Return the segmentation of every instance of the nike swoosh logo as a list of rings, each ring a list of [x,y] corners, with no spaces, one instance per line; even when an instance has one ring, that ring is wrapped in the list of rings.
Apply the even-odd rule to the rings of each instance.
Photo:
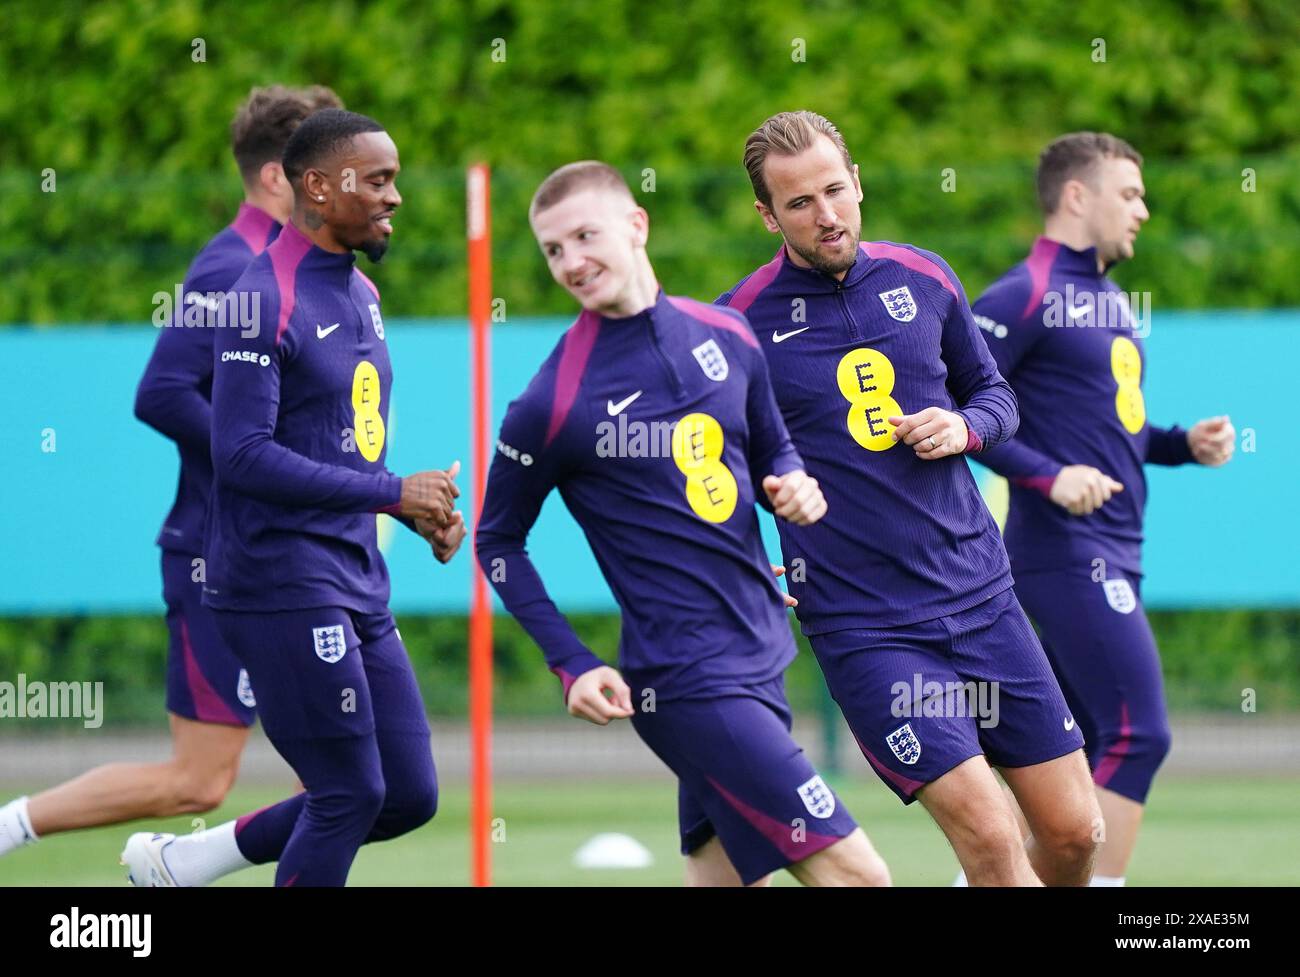
[[[1068,310],[1070,317],[1076,319],[1092,311],[1092,305],[1083,305],[1071,307]]]
[[[201,293],[191,292],[185,296],[185,304],[197,304],[211,311],[217,311],[221,309],[221,303],[215,299],[211,299]]]
[[[782,334],[775,330],[772,332],[772,339],[773,343],[780,343],[787,339],[806,331],[809,327],[807,326]]]
[[[607,404],[607,411],[610,416],[616,416],[628,406],[642,395],[643,391],[639,390],[618,403],[609,400]]]
[[[316,329],[317,339],[324,339],[335,330],[340,327],[340,323],[335,323],[328,328],[324,328],[319,324],[317,324]]]
[[[1074,728],[1075,720],[1071,717],[1064,721],[1063,724],[1065,730],[1070,731]]]

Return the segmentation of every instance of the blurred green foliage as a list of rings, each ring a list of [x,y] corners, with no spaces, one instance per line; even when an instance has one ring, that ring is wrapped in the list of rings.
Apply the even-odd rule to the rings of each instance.
[[[1171,710],[1240,711],[1244,689],[1255,689],[1258,712],[1275,713],[1300,711],[1300,611],[1204,611],[1154,612],[1150,615],[1163,658],[1166,690]],[[90,618],[53,617],[0,619],[0,681],[15,682],[22,672],[29,681],[104,681],[106,724],[140,725],[162,724],[167,633],[162,617],[131,616]],[[400,616],[398,622],[431,715],[446,717],[466,716],[468,680],[467,623],[464,617]],[[559,683],[546,669],[540,652],[514,620],[505,616],[494,623],[495,705],[498,715],[535,717],[561,714]],[[798,712],[816,709],[823,693],[821,674],[805,640],[799,637],[800,654],[785,678],[790,701]],[[615,663],[620,622],[616,615],[571,615],[577,634],[600,656]],[[60,727],[57,722],[8,719],[3,729],[33,732]]]
[[[383,121],[402,151],[404,205],[389,259],[374,271],[389,315],[459,315],[465,297],[463,166],[479,158],[494,165],[495,285],[510,315],[568,312],[571,301],[551,284],[526,224],[526,201],[545,172],[575,158],[601,157],[623,168],[655,221],[650,250],[663,280],[675,291],[710,299],[775,251],[775,241],[760,227],[739,158],[744,138],[767,115],[787,108],[812,107],[837,121],[861,165],[866,193],[864,237],[911,241],[947,256],[973,295],[1025,254],[1038,226],[1031,175],[1038,150],[1060,132],[1095,127],[1128,137],[1145,154],[1152,219],[1122,277],[1126,287],[1152,291],[1156,307],[1300,305],[1300,99],[1300,7],[1291,0],[1155,0],[1151,3],[909,0],[869,5],[843,0],[696,0],[689,4],[494,0],[207,4],[192,0],[7,4],[0,39],[0,206],[0,322],[146,321],[154,292],[172,288],[197,248],[233,215],[240,193],[227,142],[228,119],[251,85],[329,83],[351,107]],[[956,192],[940,191],[945,169],[956,172]],[[1255,192],[1242,192],[1247,169],[1254,172]],[[41,192],[47,167],[57,189]]]

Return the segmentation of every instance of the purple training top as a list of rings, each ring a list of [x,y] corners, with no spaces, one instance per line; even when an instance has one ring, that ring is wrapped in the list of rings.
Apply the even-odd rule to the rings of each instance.
[[[967,452],[998,444],[1013,434],[1018,422],[1016,401],[980,337],[957,277],[938,255],[905,244],[866,242],[843,280],[791,263],[783,246],[774,258],[717,300],[747,314],[769,363],[776,398],[795,446],[822,487],[830,511],[810,528],[778,523],[791,594],[805,635],[854,628],[889,628],[932,619],[975,606],[1011,586],[1008,562],[999,533],[960,454],[937,461],[920,461],[912,448],[892,440],[888,418],[936,406],[961,413],[969,429]]]
[[[1019,434],[1008,443],[978,455],[978,460],[1009,479],[1011,487],[1005,542],[1016,572],[1076,566],[1087,570],[1098,557],[1126,571],[1140,574],[1143,515],[1147,495],[1143,462],[1175,466],[1193,461],[1185,431],[1177,426],[1167,429],[1149,424],[1141,384],[1145,374],[1144,329],[1136,329],[1127,295],[1098,269],[1095,248],[1079,252],[1040,236],[1028,257],[996,281],[977,301],[974,308],[989,348],[1025,408]],[[1074,516],[1048,498],[1055,476],[1067,464],[1090,464],[1123,484],[1124,489],[1089,516]]]
[[[216,330],[211,447],[215,478],[207,522],[207,578],[203,602],[216,609],[263,612],[335,605],[366,613],[385,609],[390,592],[387,570],[377,545],[375,512],[395,510],[401,496],[401,479],[384,468],[391,371],[377,289],[354,265],[355,254],[324,252],[290,223],[271,246],[248,266],[231,291],[230,327]],[[257,310],[252,323],[236,321],[248,310]]]
[[[476,536],[476,556],[507,608],[535,640],[566,689],[581,674],[604,663],[583,644],[549,598],[524,544],[551,489],[555,488],[582,529],[624,615],[618,662],[632,685],[653,688],[659,701],[729,691],[743,693],[779,675],[796,654],[781,595],[761,543],[754,502],[766,503],[761,478],[802,468],[772,397],[766,366],[744,316],[660,292],[654,306],[629,318],[607,318],[584,311],[504,418]]]
[[[203,554],[204,519],[213,475],[210,450],[212,372],[214,336],[207,313],[218,300],[216,296],[229,290],[252,258],[261,253],[278,235],[281,225],[263,211],[244,202],[233,222],[215,236],[197,254],[186,273],[182,289],[185,304],[159,333],[155,348],[136,393],[135,413],[138,418],[176,443],[180,457],[180,473],[175,500],[155,542],[164,550],[194,556]]]

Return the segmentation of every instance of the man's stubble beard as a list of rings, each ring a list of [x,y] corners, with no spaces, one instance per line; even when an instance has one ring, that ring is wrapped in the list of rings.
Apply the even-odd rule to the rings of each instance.
[[[789,237],[785,235],[785,243],[816,270],[833,277],[848,271],[856,262],[860,241],[860,230],[855,234],[845,227],[846,238],[852,238],[852,247],[844,258],[829,262],[815,250],[810,252],[794,244]]]
[[[366,255],[372,263],[380,263],[385,255],[389,247],[389,241],[385,238],[377,240],[370,240],[363,243],[360,248]]]

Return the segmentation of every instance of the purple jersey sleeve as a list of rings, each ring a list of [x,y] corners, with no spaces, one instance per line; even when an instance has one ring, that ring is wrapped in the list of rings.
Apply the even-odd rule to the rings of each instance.
[[[954,287],[955,294],[943,326],[941,345],[942,356],[948,372],[947,386],[969,430],[967,451],[979,452],[1008,441],[1019,427],[1018,405],[1015,395],[1001,373],[981,335],[959,279],[948,265],[936,255],[926,254],[929,258],[939,264]]]
[[[166,326],[162,328],[153,352],[137,390],[134,411],[137,418],[178,444],[205,451],[210,441],[211,406],[200,391],[212,369],[212,330]]]
[[[565,617],[557,610],[528,554],[525,543],[549,492],[561,482],[565,473],[562,433],[550,432],[550,384],[544,382],[546,367],[523,395],[510,406],[502,425],[498,448],[490,468],[481,515],[475,533],[475,552],[481,567],[507,609],[543,651],[548,667],[562,682],[565,699],[574,680],[587,671],[606,664],[583,644]]]
[[[1145,460],[1153,464],[1165,466],[1176,466],[1194,462],[1186,430],[1176,425],[1170,428],[1163,428],[1148,424],[1149,435]]]
[[[750,349],[749,385],[747,395],[747,421],[750,435],[748,459],[750,472],[754,482],[754,498],[766,511],[773,511],[762,482],[767,475],[783,476],[789,472],[806,469],[803,460],[793,445],[784,420],[775,399],[766,358],[758,348]]]
[[[1029,280],[1026,275],[1023,280],[1012,276],[996,284],[977,300],[973,308],[974,314],[985,321],[994,338],[986,343],[1002,376],[1014,381],[1017,366],[1040,339],[1042,333],[1038,302],[1031,308],[1026,308],[1032,294]],[[1039,490],[1045,497],[1063,466],[1060,462],[1013,438],[1000,445],[989,447],[978,456],[978,461],[1017,484]]]
[[[216,329],[212,407],[211,452],[217,478],[244,495],[285,506],[343,512],[391,511],[400,502],[402,479],[387,471],[367,473],[317,461],[296,453],[275,440],[282,371],[294,359],[295,330],[271,330],[265,326],[279,320],[279,296],[274,287],[253,289],[255,302],[259,291],[262,302],[259,329],[242,330],[236,327]],[[238,293],[232,291],[226,301],[239,301]]]
[[[213,328],[185,328],[182,324],[185,309],[181,308],[174,311],[174,321],[161,328],[152,354],[137,390],[134,411],[137,418],[170,439],[186,447],[206,452],[210,443],[211,423],[211,407],[203,392],[212,373],[213,359]],[[224,291],[238,275],[238,271],[223,266],[184,282],[183,295]]]

